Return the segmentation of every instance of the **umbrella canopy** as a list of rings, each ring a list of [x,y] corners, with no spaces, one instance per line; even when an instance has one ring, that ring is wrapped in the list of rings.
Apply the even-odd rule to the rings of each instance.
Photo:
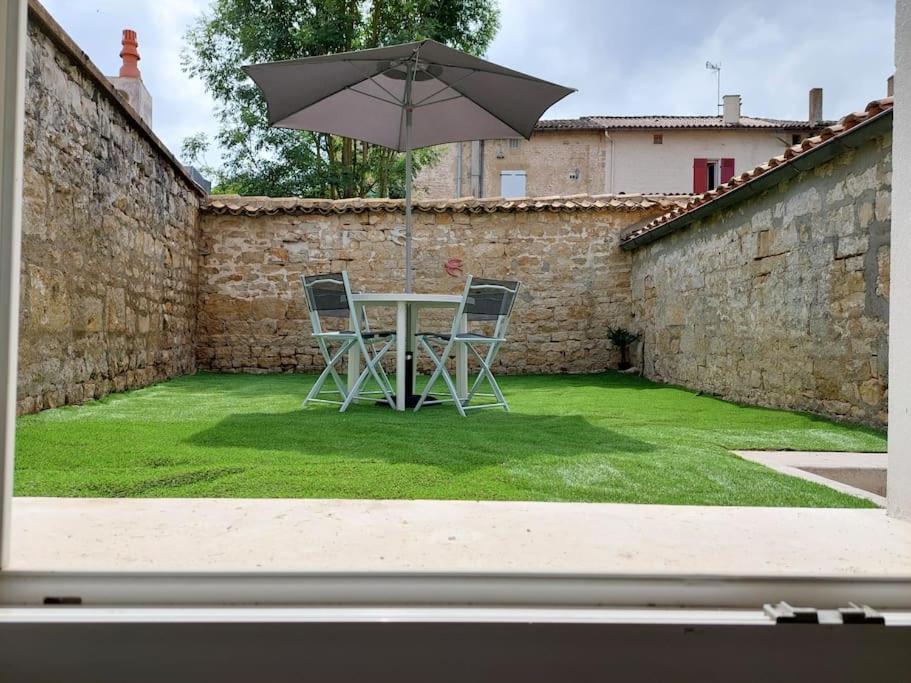
[[[406,291],[411,292],[411,149],[457,141],[523,137],[528,139],[541,115],[554,103],[575,91],[486,61],[431,40],[426,40],[387,47],[243,67],[263,93],[268,107],[269,121],[272,126],[322,132],[362,140],[406,153],[406,252],[405,257]]]

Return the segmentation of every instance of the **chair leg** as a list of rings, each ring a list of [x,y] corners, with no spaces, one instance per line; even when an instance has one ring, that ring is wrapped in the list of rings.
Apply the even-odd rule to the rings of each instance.
[[[427,353],[436,366],[429,378],[421,395],[414,409],[415,412],[419,410],[429,395],[442,370],[440,362],[435,353],[424,338],[420,338],[420,343],[424,345],[427,349]]]
[[[478,378],[468,398],[469,401],[480,386],[481,377],[486,377],[497,400],[502,406],[507,413],[509,409],[508,403],[503,395],[495,378],[489,367],[489,363],[495,355],[496,349],[495,344],[488,353],[486,359],[470,344],[466,344],[479,362],[481,370]]]
[[[379,385],[389,406],[394,409],[395,405],[376,368],[384,356],[395,342],[395,337],[391,337],[387,343],[381,348],[379,352],[370,357],[366,357],[366,366],[357,379],[355,384],[349,392],[340,409],[340,412],[345,412],[354,400],[358,398],[361,387],[368,377],[372,375],[374,379]],[[362,346],[362,351],[365,350]]]
[[[454,400],[455,405],[459,413],[462,417],[466,416],[462,401],[459,396],[457,388],[448,371],[443,370],[442,375],[443,379],[447,386]]]
[[[476,379],[467,395],[466,399],[466,403],[470,403],[473,397],[481,386],[484,377],[484,373],[479,373]]]
[[[318,395],[322,387],[329,375],[329,369],[327,368],[322,372],[304,400],[301,407],[306,407],[310,401],[314,400]]]
[[[347,385],[342,381],[335,368],[335,364],[339,361],[340,357],[333,360],[329,352],[328,346],[324,338],[319,338],[318,343],[319,347],[326,363],[327,367],[331,368],[330,373],[335,383],[340,395],[344,398],[347,393]],[[349,343],[345,350],[346,352],[352,343]]]
[[[355,340],[348,340],[343,343],[334,357],[329,354],[326,343],[323,339],[319,339],[318,343],[326,361],[326,368],[321,373],[303,402],[302,407],[306,407],[309,402],[316,399],[327,379],[331,376],[335,381],[340,394],[343,400],[347,398],[347,390],[342,383],[335,368],[335,366],[350,348]]]
[[[382,359],[385,355],[396,342],[396,337],[392,336],[389,340],[381,349],[379,353],[374,358],[373,362],[368,365],[369,372],[380,387],[388,404],[391,408],[395,409],[395,402],[392,397],[392,390],[391,383],[382,366]]]
[[[461,416],[465,417],[465,412],[460,398],[457,389],[445,367],[445,363],[449,356],[453,345],[453,341],[449,342],[441,354],[437,356],[429,344],[423,337],[421,341],[429,355],[436,365],[436,368],[422,394],[414,410],[417,411],[422,407],[433,386],[441,375],[453,399],[457,409]]]
[[[391,395],[394,391],[391,381],[382,363],[378,363],[377,368],[378,372],[384,383],[381,385],[381,389],[383,389]]]

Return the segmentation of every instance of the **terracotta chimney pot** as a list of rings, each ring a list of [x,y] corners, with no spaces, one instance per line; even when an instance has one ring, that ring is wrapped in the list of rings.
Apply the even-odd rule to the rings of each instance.
[[[134,30],[128,29],[123,29],[122,48],[119,56],[122,58],[122,65],[119,72],[119,76],[123,77],[141,79],[141,74],[138,67],[138,62],[140,58],[138,50],[137,34]]]

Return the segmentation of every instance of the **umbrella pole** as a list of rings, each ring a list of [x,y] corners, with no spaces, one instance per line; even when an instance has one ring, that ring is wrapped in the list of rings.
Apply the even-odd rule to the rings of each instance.
[[[412,103],[412,87],[415,65],[409,65],[406,78],[404,95],[405,117],[405,231],[405,293],[411,293],[413,288],[412,263],[412,150],[411,141],[413,108]]]
[[[405,186],[405,264],[406,278],[405,289],[406,293],[412,293],[412,152],[410,144],[411,128],[411,112],[409,107],[406,113],[406,137],[405,170],[406,179]]]

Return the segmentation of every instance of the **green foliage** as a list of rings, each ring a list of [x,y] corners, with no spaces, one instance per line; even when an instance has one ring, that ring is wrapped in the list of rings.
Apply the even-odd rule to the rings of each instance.
[[[358,405],[341,415],[334,406],[299,407],[316,375],[285,374],[257,375],[200,373],[74,407],[55,409],[19,418],[16,431],[15,494],[21,496],[324,498],[518,500],[822,507],[871,507],[870,503],[814,483],[786,476],[733,455],[728,449],[788,449],[818,451],[883,451],[887,445],[884,432],[832,422],[804,414],[742,406],[622,374],[502,377],[501,384],[512,411],[477,411],[462,419],[450,405],[400,413],[372,405]]]
[[[223,167],[215,170],[217,191],[253,195],[345,198],[355,196],[402,196],[404,191],[404,165],[399,154],[385,148],[333,135],[270,128],[264,100],[255,86],[239,68],[246,64],[292,59],[374,47],[430,38],[475,54],[483,53],[498,29],[499,12],[492,0],[214,0],[212,7],[188,30],[182,58],[184,70],[201,80],[218,105],[219,129],[216,140],[223,152]],[[414,152],[414,172],[437,159],[438,151],[427,149]]]
[[[622,327],[609,327],[607,331],[607,337],[616,347],[622,349],[626,348],[639,339],[639,335],[628,330]]]
[[[187,137],[183,140],[181,148],[181,158],[187,163],[199,168],[203,163],[203,158],[209,148],[210,143],[205,133],[198,133]]]

